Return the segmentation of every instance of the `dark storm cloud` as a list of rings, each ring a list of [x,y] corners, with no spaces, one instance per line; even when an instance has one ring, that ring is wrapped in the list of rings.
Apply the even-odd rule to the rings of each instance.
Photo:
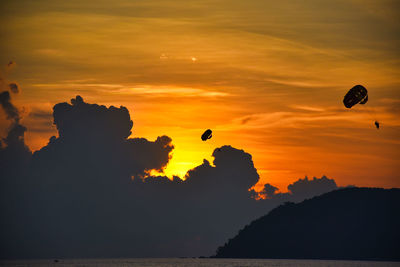
[[[24,127],[15,125],[5,140],[6,148],[0,148],[1,180],[1,211],[5,219],[0,229],[0,257],[145,257],[156,256],[160,257],[212,255],[216,248],[252,220],[264,214],[282,202],[302,199],[298,195],[312,195],[312,191],[322,192],[327,186],[314,186],[331,180],[324,178],[308,181],[300,180],[291,185],[290,193],[276,194],[277,188],[268,184],[262,192],[268,199],[255,200],[255,191],[248,191],[258,182],[259,177],[250,154],[227,145],[214,150],[212,164],[207,160],[187,173],[184,180],[174,176],[172,181],[164,176],[148,176],[151,170],[162,170],[168,163],[173,147],[171,138],[162,135],[153,142],[142,138],[129,138],[133,123],[126,107],[108,107],[87,103],[79,95],[68,103],[59,103],[53,107],[54,122],[59,135],[51,137],[48,144],[31,156],[23,141]]]

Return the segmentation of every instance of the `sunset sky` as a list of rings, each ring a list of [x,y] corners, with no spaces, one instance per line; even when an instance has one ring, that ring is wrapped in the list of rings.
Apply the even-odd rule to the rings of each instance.
[[[60,102],[66,102],[80,94],[87,103],[128,107],[134,124],[131,137],[144,137],[152,141],[162,134],[171,137],[175,147],[172,159],[164,172],[170,177],[175,174],[183,177],[188,170],[202,163],[204,158],[212,160],[211,155],[214,149],[223,145],[230,145],[250,153],[263,183],[271,183],[285,193],[288,184],[301,177],[326,175],[342,186],[348,185],[386,187],[400,187],[400,5],[398,1],[382,0],[281,1],[241,0],[156,0],[72,1],[46,0],[27,1],[6,0],[1,2],[0,48],[1,76],[5,82],[17,82],[22,92],[11,96],[23,115],[22,123],[28,128],[25,139],[31,149],[36,150],[47,144],[50,137],[57,134],[52,117],[52,106]],[[349,110],[344,107],[342,101],[346,92],[356,84],[363,84],[369,90],[369,102],[364,106],[358,105]],[[5,134],[9,124],[2,110],[0,116],[1,137]],[[213,129],[213,138],[205,142],[200,141],[201,134],[208,128]],[[381,122],[381,130],[374,127],[374,120]],[[10,61],[17,63],[8,67]]]

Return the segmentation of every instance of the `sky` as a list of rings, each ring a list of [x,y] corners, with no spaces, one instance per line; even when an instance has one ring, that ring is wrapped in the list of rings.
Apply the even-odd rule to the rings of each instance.
[[[133,122],[132,137],[144,137],[153,141],[160,135],[169,135],[174,146],[173,155],[165,170],[166,176],[178,175],[183,178],[187,171],[202,163],[204,158],[211,160],[212,150],[223,145],[230,145],[250,153],[261,179],[256,188],[261,189],[264,183],[274,184],[282,191],[294,180],[305,175],[319,177],[323,175],[334,178],[338,185],[389,187],[400,187],[400,24],[399,3],[395,1],[338,1],[270,1],[208,0],[166,1],[157,0],[137,1],[60,1],[56,0],[20,1],[4,1],[0,2],[0,50],[1,74],[4,81],[17,83],[21,92],[12,98],[22,115],[22,124],[27,127],[25,141],[33,151],[46,145],[52,135],[57,135],[52,116],[52,107],[57,103],[66,102],[80,94],[86,102],[127,107]],[[355,84],[363,84],[369,91],[369,102],[346,110],[342,102],[344,94]],[[0,135],[5,136],[9,124],[3,111],[0,115]],[[213,138],[203,143],[200,136],[208,128],[213,130]],[[376,119],[382,124],[378,131],[373,125]],[[11,61],[16,62],[11,67],[6,65]]]

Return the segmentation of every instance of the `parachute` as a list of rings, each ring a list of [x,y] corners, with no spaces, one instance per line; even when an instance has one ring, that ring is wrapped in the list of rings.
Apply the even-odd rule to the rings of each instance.
[[[356,85],[348,91],[346,95],[344,97],[343,102],[346,108],[350,108],[357,104],[363,104],[367,103],[368,99],[368,94],[367,90],[364,86],[360,85]]]
[[[202,135],[201,137],[202,141],[207,141],[205,140],[211,139],[212,135],[212,131],[209,129],[207,129]]]
[[[368,92],[366,88],[364,86],[360,85],[356,85],[350,89],[344,97],[343,102],[344,106],[349,109],[353,107],[353,106],[357,104],[361,104],[363,105],[367,103],[368,101]],[[379,121],[375,120],[374,124],[377,129],[379,129],[380,125]],[[368,107],[366,107],[366,109],[370,114],[370,111]]]

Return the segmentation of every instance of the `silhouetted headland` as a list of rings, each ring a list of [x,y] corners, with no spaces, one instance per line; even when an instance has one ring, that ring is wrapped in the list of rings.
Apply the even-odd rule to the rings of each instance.
[[[237,236],[230,240],[223,246],[218,248],[216,257],[223,258],[256,258],[311,259],[369,260],[400,260],[400,189],[356,188],[347,188],[327,193],[296,204],[288,202],[276,208],[266,215],[254,221],[239,232]]]

